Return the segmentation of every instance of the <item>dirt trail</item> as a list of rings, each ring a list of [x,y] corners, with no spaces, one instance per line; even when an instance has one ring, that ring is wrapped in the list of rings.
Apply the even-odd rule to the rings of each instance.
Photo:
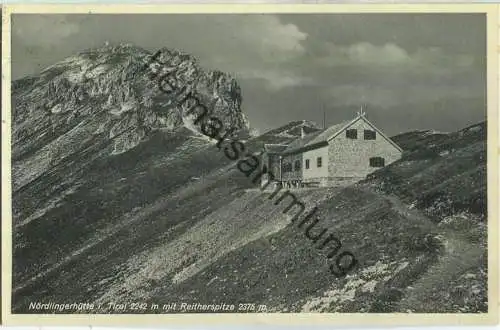
[[[445,246],[444,250],[436,263],[427,270],[424,275],[419,278],[407,289],[403,299],[399,302],[399,306],[398,310],[404,311],[421,312],[429,312],[429,306],[425,303],[433,294],[437,290],[442,290],[457,276],[461,274],[466,270],[477,265],[477,261],[483,252],[478,246],[471,243],[462,238],[459,233],[449,230],[440,228],[434,224],[434,230],[445,238]],[[403,214],[410,220],[427,221],[432,222],[417,209],[410,209],[396,197],[388,197],[392,204],[394,209]]]
[[[447,245],[444,255],[440,257],[437,263],[435,264],[407,290],[405,297],[399,303],[399,309],[403,311],[410,310],[413,312],[429,312],[429,306],[425,304],[426,298],[427,300],[438,290],[443,290],[455,277],[471,267],[477,265],[477,261],[483,252],[478,248],[469,243],[459,239],[447,237]]]

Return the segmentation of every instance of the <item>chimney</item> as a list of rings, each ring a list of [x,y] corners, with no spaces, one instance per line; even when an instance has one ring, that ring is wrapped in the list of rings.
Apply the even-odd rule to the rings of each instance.
[[[305,137],[304,126],[301,126],[301,138],[304,138]]]

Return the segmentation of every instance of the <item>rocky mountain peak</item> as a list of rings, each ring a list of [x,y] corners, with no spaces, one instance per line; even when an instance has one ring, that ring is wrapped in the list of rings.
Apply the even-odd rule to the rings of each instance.
[[[170,131],[185,127],[197,133],[200,128],[192,124],[193,118],[187,113],[188,105],[182,102],[185,98],[185,93],[192,93],[224,123],[226,130],[230,127],[243,131],[248,131],[248,122],[241,110],[242,99],[241,90],[236,80],[229,75],[219,71],[208,71],[201,68],[193,56],[175,49],[162,48],[158,60],[163,68],[158,63],[145,67],[153,53],[129,44],[112,45],[107,42],[103,47],[86,50],[48,67],[38,74],[14,81],[12,89],[13,135],[13,160],[43,160],[44,169],[61,157],[69,156],[78,148],[79,142],[104,143],[109,154],[123,153],[147,139],[151,132],[161,129]],[[185,92],[167,94],[160,89],[157,81],[153,79],[151,73],[166,67],[175,69],[174,77]]]

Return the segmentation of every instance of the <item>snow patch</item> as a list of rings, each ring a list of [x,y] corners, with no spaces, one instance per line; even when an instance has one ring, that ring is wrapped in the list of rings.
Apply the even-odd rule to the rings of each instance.
[[[128,112],[132,110],[136,107],[136,102],[131,100],[132,101],[123,102],[125,103],[120,104],[120,108],[114,107],[116,108],[112,108],[109,112],[114,115],[120,115],[124,113]]]
[[[286,131],[284,132],[283,132],[276,134],[276,136],[290,138],[297,138],[297,136],[289,133],[290,132]]]
[[[62,105],[60,104],[56,104],[55,106],[51,108],[51,113],[55,114],[63,112],[63,110],[64,110]]]
[[[68,80],[69,81],[74,84],[82,83],[84,80],[84,72],[80,70],[73,70],[67,72],[66,77]]]
[[[399,262],[384,263],[380,260],[372,266],[367,267],[355,274],[346,275],[347,282],[342,287],[335,283],[331,289],[327,291],[320,297],[316,297],[306,302],[302,307],[302,312],[321,311],[331,311],[332,307],[337,312],[345,302],[353,301],[358,290],[364,293],[374,293],[377,285],[385,283],[395,276],[402,270],[407,267],[409,263],[407,261]]]
[[[117,155],[125,152],[137,146],[141,141],[144,135],[139,132],[134,131],[132,132],[127,132],[121,135],[114,139],[113,144],[113,149],[110,154],[113,155]]]
[[[423,135],[425,138],[425,136],[434,135],[446,135],[450,133],[448,132],[444,132],[431,129],[432,130],[423,130],[426,131]]]
[[[185,127],[194,133],[195,133],[197,138],[207,141],[208,142],[215,143],[219,142],[215,139],[213,139],[203,134],[199,131],[199,129],[194,123],[195,116],[187,115],[189,116],[182,116],[182,120]]]
[[[102,64],[85,73],[85,77],[88,78],[94,78],[104,73],[108,70],[109,66],[104,64]]]

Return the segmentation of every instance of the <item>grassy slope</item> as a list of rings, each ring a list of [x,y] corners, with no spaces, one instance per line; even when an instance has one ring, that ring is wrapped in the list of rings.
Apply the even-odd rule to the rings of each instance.
[[[222,259],[178,286],[171,286],[151,297],[151,301],[182,300],[208,302],[214,301],[217,296],[229,302],[249,302],[267,304],[269,311],[371,311],[375,312],[388,311],[394,307],[388,294],[399,294],[415,276],[419,276],[436,257],[436,251],[421,244],[432,229],[432,223],[424,220],[411,221],[400,214],[390,201],[368,191],[351,188],[341,190],[333,189],[317,189],[314,194],[307,192],[297,193],[310,207],[316,204],[320,210],[321,228],[327,228],[341,240],[345,249],[353,252],[360,263],[357,271],[343,279],[338,279],[328,271],[329,263],[324,252],[320,252],[296,225],[289,225],[280,232],[264,237],[228,254]],[[265,212],[266,222],[271,221],[275,215]],[[253,222],[258,217],[254,211]],[[400,266],[400,272],[393,271]],[[279,212],[284,208],[278,206]]]
[[[440,312],[457,311],[462,312],[487,311],[487,251],[486,244],[487,196],[486,165],[486,121],[449,134],[426,132],[411,132],[397,136],[393,139],[406,150],[402,160],[371,175],[363,184],[374,190],[396,196],[411,207],[421,210],[422,214],[436,223],[445,246],[438,263],[414,283],[413,289],[400,303],[401,310],[409,309],[413,306],[419,309]]]
[[[85,177],[74,193],[68,195],[53,208],[39,217],[15,230],[16,237],[14,287],[20,285],[40,271],[49,269],[69,255],[123,227],[134,213],[147,206],[149,202],[168,195],[196,178],[200,178],[211,170],[218,169],[227,161],[225,157],[208,146],[206,142],[193,137],[187,131],[173,133],[159,133],[144,145],[127,153],[100,161],[87,171]],[[33,196],[42,192],[43,184],[30,185],[29,191],[24,191],[17,198],[18,203],[22,204],[23,200],[33,200]],[[52,181],[42,177],[39,181],[47,183]],[[225,185],[229,188],[232,181],[228,180]]]
[[[158,132],[141,145],[123,154],[98,159],[93,165],[84,167],[85,176],[68,177],[71,172],[75,176],[74,160],[63,161],[47,173],[15,194],[15,239],[13,279],[14,295],[14,308],[26,308],[29,301],[57,298],[62,299],[72,293],[75,298],[92,299],[106,288],[99,282],[108,277],[114,266],[124,264],[130,256],[181,233],[205,215],[225,205],[242,193],[241,189],[252,187],[251,182],[235,168],[235,164],[213,145],[184,128],[173,132]],[[264,142],[289,141],[290,138],[276,137],[272,134],[265,134],[248,142],[247,150],[257,152]],[[62,182],[68,182],[69,189],[62,199],[51,200],[51,194]],[[70,285],[76,282],[95,288],[82,293],[81,286]],[[85,160],[86,154],[77,154]],[[95,148],[103,147],[96,144]]]

